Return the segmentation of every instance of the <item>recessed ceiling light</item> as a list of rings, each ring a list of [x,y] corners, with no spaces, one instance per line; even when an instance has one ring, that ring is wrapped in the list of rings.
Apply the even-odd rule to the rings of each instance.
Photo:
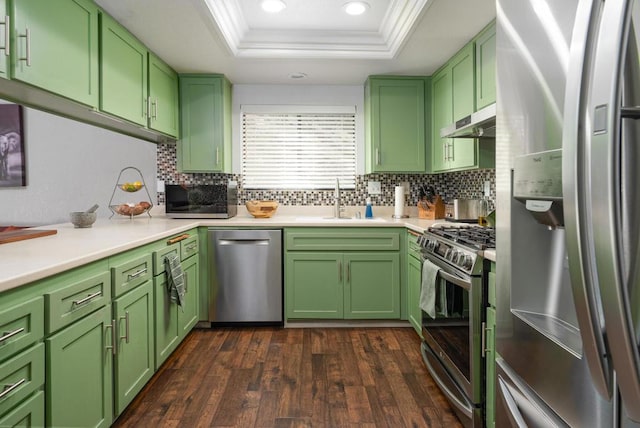
[[[345,3],[343,7],[346,13],[350,15],[361,15],[369,8],[369,4],[365,2],[361,1],[352,1]]]
[[[262,0],[261,5],[262,9],[267,12],[272,13],[277,13],[285,9],[286,8],[286,4],[284,1],[280,0]]]
[[[302,72],[297,72],[293,73],[290,73],[288,77],[291,79],[297,80],[300,79],[305,79],[307,76],[307,74]]]

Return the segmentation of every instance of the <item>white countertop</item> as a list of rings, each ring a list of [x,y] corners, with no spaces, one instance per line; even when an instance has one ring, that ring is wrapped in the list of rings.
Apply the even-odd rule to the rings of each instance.
[[[443,222],[443,220],[426,220],[413,217],[398,219],[390,218],[394,207],[377,207],[379,216],[372,219],[329,219],[330,207],[299,207],[295,209],[282,207],[272,218],[262,219],[252,218],[242,206],[237,216],[227,219],[171,219],[164,216],[164,212],[156,210],[151,218],[145,215],[133,218],[117,217],[110,219],[100,219],[90,228],[74,228],[71,223],[55,224],[35,229],[56,229],[58,234],[0,245],[0,292],[4,291],[149,243],[177,234],[198,226],[221,227],[396,227],[403,227],[421,233],[434,224]],[[485,251],[485,257],[495,261],[495,251]],[[347,209],[347,216],[354,213]]]

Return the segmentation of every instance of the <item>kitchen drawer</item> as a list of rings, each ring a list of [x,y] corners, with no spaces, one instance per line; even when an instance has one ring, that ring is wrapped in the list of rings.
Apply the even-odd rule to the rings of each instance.
[[[47,317],[47,333],[51,333],[81,318],[108,303],[111,299],[111,280],[109,272],[96,274],[90,277],[76,281],[70,285],[45,294],[45,301]]]
[[[179,257],[181,252],[180,247],[180,242],[178,242],[161,248],[153,252],[153,275],[155,276],[161,274],[165,272],[165,263],[164,261],[166,257],[175,255]]]
[[[35,394],[23,402],[4,416],[0,416],[0,427],[24,427],[28,428],[35,427],[45,427],[45,396],[44,392],[40,391]]]
[[[396,251],[400,249],[400,232],[395,229],[363,228],[359,229],[321,228],[306,228],[304,229],[290,229],[285,231],[285,249],[288,251],[315,251],[319,250],[336,251]]]
[[[0,312],[0,361],[4,360],[8,357],[24,349],[44,337],[44,298],[40,296],[35,298],[11,307]]]
[[[496,307],[496,287],[495,272],[489,272],[488,275],[488,304],[494,307]]]
[[[185,260],[193,255],[198,253],[199,247],[198,235],[193,235],[188,238],[184,240],[180,241],[181,260]]]
[[[119,296],[151,279],[153,275],[152,256],[150,252],[127,261],[119,263],[111,267],[113,293],[113,297]]]
[[[10,409],[23,400],[43,385],[45,380],[45,343],[41,343],[5,362],[0,365],[0,386],[2,386],[0,393],[0,415],[4,414]]]

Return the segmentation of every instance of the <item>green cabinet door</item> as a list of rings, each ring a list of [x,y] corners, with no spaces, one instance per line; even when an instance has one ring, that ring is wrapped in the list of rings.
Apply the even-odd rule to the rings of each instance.
[[[155,369],[157,370],[178,345],[180,341],[179,338],[177,305],[170,300],[170,295],[167,288],[167,281],[166,274],[162,274],[154,277],[154,287],[155,341]]]
[[[450,60],[451,68],[452,92],[452,115],[453,121],[457,121],[471,114],[475,111],[475,94],[474,47],[473,43],[469,43]],[[451,140],[448,156],[448,164],[447,169],[463,169],[475,166],[477,157],[476,155],[477,143],[476,139],[465,139],[457,138]]]
[[[411,324],[419,336],[422,337],[422,312],[420,307],[421,275],[422,266],[419,260],[409,255],[408,260],[407,287],[408,300],[408,318]]]
[[[432,115],[432,121],[433,125],[432,132],[432,154],[431,158],[432,164],[432,169],[434,172],[443,171],[448,168],[448,161],[449,147],[451,143],[451,139],[447,138],[440,138],[440,129],[453,123],[452,90],[452,76],[450,67],[446,66],[432,77],[432,94],[433,98]]]
[[[98,106],[98,8],[91,0],[29,0],[27,1],[13,1],[12,25],[14,29],[11,51],[13,67],[12,78],[94,107]]]
[[[188,334],[198,321],[199,307],[199,283],[198,279],[199,271],[199,263],[197,254],[183,261],[182,266],[184,278],[184,285],[185,293],[182,308],[177,307],[178,319],[178,331],[181,340]]]
[[[149,52],[149,95],[150,101],[149,128],[177,138],[179,126],[179,90],[177,73],[155,55]]]
[[[181,136],[177,146],[177,169],[182,172],[231,172],[231,86],[228,80],[222,75],[181,75],[179,79],[180,95],[180,124]]]
[[[398,253],[370,252],[368,253],[344,253],[344,260],[345,271],[344,278],[344,317],[348,319],[400,319],[400,262]]]
[[[423,77],[404,77],[395,76],[391,78],[379,76],[369,78],[366,84],[365,111],[367,128],[365,136],[366,140],[367,159],[366,172],[411,172],[422,173],[426,172],[426,142],[425,89],[427,79]]]
[[[476,84],[476,110],[496,102],[496,31],[494,22],[480,33],[475,40],[475,48],[476,64],[475,68]]]
[[[343,257],[341,253],[323,252],[288,252],[285,257],[286,311],[286,317],[290,319],[305,318],[343,319]]]
[[[147,126],[147,117],[149,106],[147,94],[147,51],[146,47],[108,15],[101,14],[100,24],[101,44],[100,79],[100,110],[142,126]]]
[[[113,307],[117,328],[117,352],[114,365],[114,415],[119,415],[140,391],[152,376],[154,371],[153,293],[152,281],[149,280],[142,285],[114,300]]]
[[[10,60],[11,44],[11,32],[8,3],[8,0],[0,0],[0,78],[9,78]]]
[[[113,411],[112,396],[113,327],[111,321],[111,306],[105,306],[46,339],[46,426],[59,427],[107,427],[111,425]]]
[[[495,405],[496,401],[495,362],[495,338],[496,310],[492,307],[488,307],[486,311],[487,320],[486,321],[486,351],[485,355],[486,373],[486,407],[485,411],[486,417],[486,427],[491,428],[495,427]]]

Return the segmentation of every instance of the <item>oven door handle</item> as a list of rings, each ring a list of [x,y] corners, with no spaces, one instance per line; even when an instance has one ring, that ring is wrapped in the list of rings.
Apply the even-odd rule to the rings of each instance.
[[[471,283],[463,279],[449,273],[441,269],[438,272],[439,276],[447,281],[459,286],[465,289],[466,290],[470,290],[471,286]]]

